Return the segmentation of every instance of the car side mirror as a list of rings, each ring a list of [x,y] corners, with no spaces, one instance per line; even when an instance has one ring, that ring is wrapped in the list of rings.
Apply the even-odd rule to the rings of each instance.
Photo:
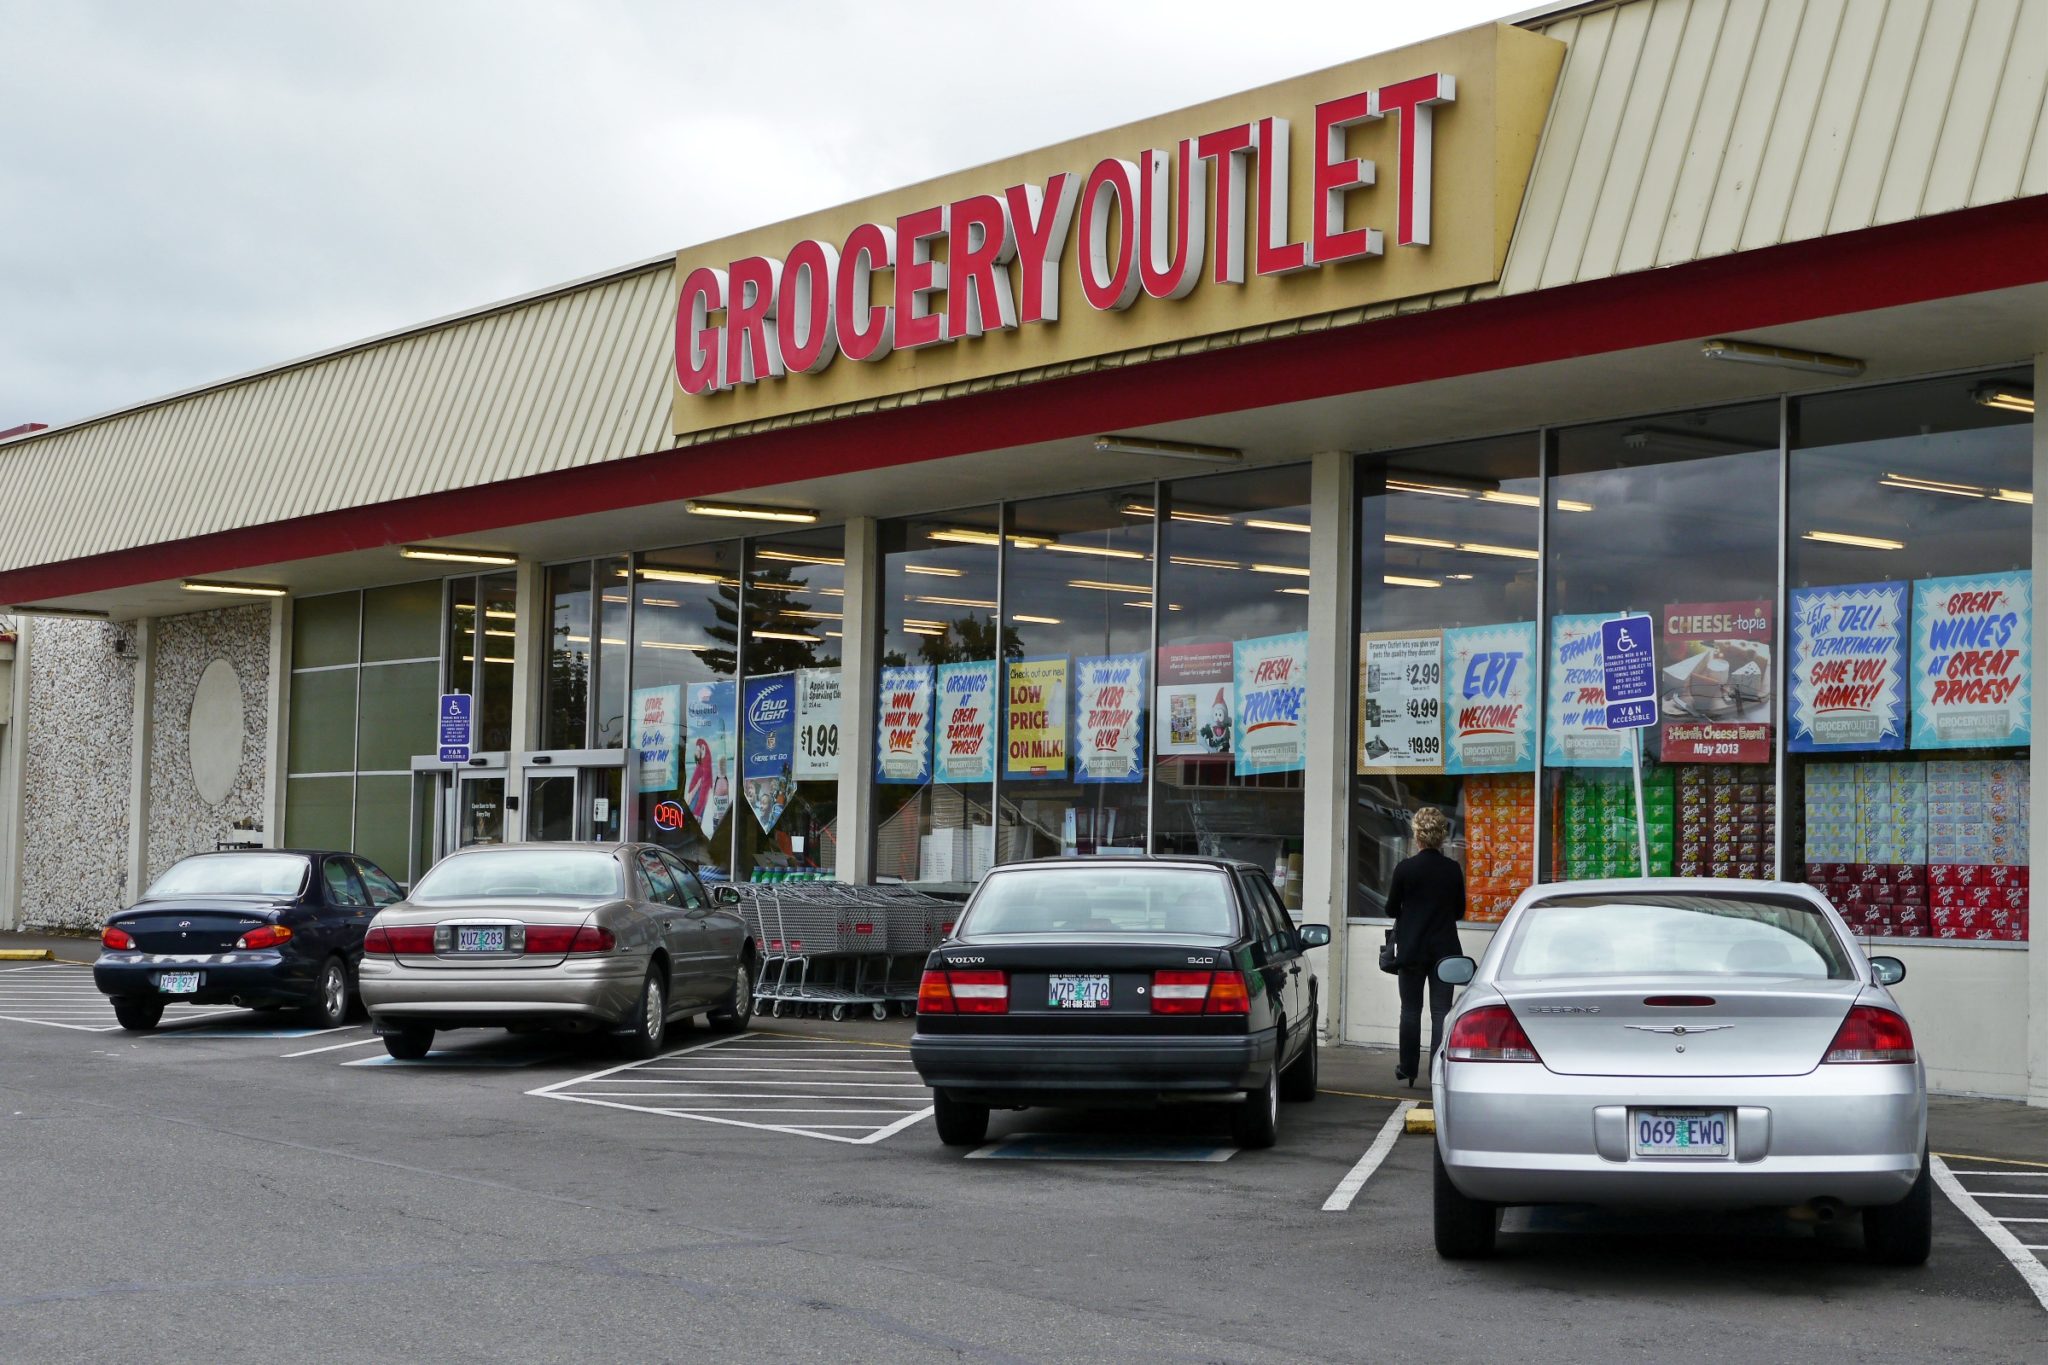
[[[1898,958],[1890,956],[1875,956],[1869,959],[1875,981],[1880,986],[1889,987],[1896,984],[1906,977],[1906,965]]]
[[[1445,984],[1461,986],[1469,983],[1476,974],[1476,963],[1472,958],[1465,956],[1454,956],[1442,959],[1436,964],[1435,973],[1437,980]]]
[[[728,884],[717,886],[713,892],[714,901],[718,904],[725,905],[739,905],[742,901],[742,896],[736,887]]]
[[[1327,924],[1302,924],[1297,931],[1300,946],[1305,950],[1327,946],[1331,941],[1331,930]]]

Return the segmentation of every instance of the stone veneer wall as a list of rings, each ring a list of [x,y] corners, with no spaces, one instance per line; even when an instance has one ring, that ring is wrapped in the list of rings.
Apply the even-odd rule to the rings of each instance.
[[[153,734],[148,772],[149,800],[146,875],[151,879],[189,853],[213,850],[219,841],[259,841],[264,838],[265,759],[268,730],[270,608],[253,606],[157,618],[152,684]],[[194,782],[191,726],[195,693],[208,666],[218,658],[233,668],[241,694],[243,723],[241,735],[201,736],[201,743],[240,744],[240,759],[229,794],[218,806],[206,803]],[[254,829],[233,829],[235,822],[250,822]]]
[[[124,901],[128,852],[135,650],[133,628],[96,621],[37,619],[29,648],[27,710],[18,728],[24,747],[20,922],[23,928],[66,927],[94,929]]]

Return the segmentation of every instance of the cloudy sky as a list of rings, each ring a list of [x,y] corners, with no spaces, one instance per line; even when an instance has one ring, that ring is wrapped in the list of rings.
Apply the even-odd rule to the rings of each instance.
[[[1274,0],[1251,6],[1192,0],[1057,0],[974,6],[955,0],[712,3],[648,0],[0,0],[0,424],[68,421],[725,234],[1502,16],[1531,0]]]

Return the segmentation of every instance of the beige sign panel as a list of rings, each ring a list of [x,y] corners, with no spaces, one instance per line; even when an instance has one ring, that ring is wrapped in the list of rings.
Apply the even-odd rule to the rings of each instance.
[[[1558,41],[1506,25],[1490,25],[1397,50],[678,252],[675,281],[679,299],[674,424],[677,435],[1490,282],[1498,278],[1565,48]],[[1176,213],[1185,186],[1200,211]]]

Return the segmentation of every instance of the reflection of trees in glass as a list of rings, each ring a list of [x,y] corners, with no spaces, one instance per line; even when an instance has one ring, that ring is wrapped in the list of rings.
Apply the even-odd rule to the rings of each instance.
[[[922,661],[933,665],[995,658],[996,627],[991,618],[969,615],[952,620],[943,635],[922,637],[919,650]],[[1015,628],[1006,628],[1002,635],[1002,657],[1006,659],[1022,658],[1023,648]]]
[[[549,712],[545,732],[552,747],[580,747],[583,742],[590,678],[589,655],[567,642],[573,626],[565,622],[554,627],[555,641],[550,651],[547,695]]]
[[[837,628],[836,623],[782,614],[788,609],[838,612],[838,598],[824,598],[822,607],[807,596],[808,582],[795,576],[799,566],[776,564],[757,567],[749,578],[746,599],[746,672],[754,676],[836,664],[839,655],[833,641],[822,634],[827,627]],[[712,622],[704,633],[717,643],[699,656],[713,673],[729,675],[736,672],[740,591],[738,580],[722,580],[712,594]],[[811,637],[809,641],[760,637],[761,631]]]

